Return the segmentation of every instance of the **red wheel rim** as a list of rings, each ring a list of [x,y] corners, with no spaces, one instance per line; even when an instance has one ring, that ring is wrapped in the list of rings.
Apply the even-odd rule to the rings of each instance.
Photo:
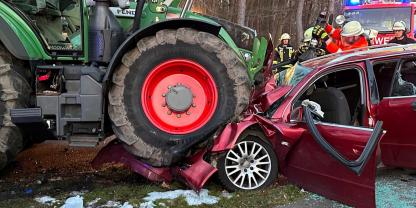
[[[192,61],[183,59],[174,59],[165,62],[155,67],[146,78],[141,93],[141,103],[144,112],[151,123],[161,130],[171,134],[186,134],[196,131],[206,124],[212,117],[216,109],[218,98],[218,93],[214,79],[204,67]],[[191,99],[192,104],[186,110],[180,111],[172,110],[171,106],[167,105],[167,95],[172,87],[174,88],[181,85],[181,89],[186,89],[187,92],[192,92]]]

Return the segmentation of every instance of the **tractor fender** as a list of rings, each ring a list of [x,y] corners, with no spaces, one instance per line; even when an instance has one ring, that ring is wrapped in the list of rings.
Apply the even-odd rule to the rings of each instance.
[[[113,56],[111,60],[107,71],[104,77],[105,84],[111,79],[111,76],[115,69],[120,63],[123,55],[134,47],[136,47],[136,44],[140,39],[154,35],[159,31],[164,29],[168,29],[191,28],[200,31],[206,32],[218,36],[221,29],[221,25],[204,21],[192,19],[173,19],[154,24],[150,26],[139,30],[135,32],[126,39],[117,50]]]
[[[30,60],[49,59],[50,57],[45,51],[38,35],[34,32],[32,27],[20,16],[23,14],[19,14],[19,11],[15,11],[9,4],[2,1],[0,3],[0,40],[11,54],[17,58],[23,60]]]
[[[10,53],[17,58],[23,60],[28,60],[29,56],[24,47],[22,43],[16,34],[6,22],[3,18],[0,17],[0,28],[2,28],[0,31],[0,40]]]

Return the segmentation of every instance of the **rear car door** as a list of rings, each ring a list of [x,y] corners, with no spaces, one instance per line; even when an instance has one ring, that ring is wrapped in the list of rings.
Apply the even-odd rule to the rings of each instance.
[[[352,206],[365,207],[375,207],[376,147],[383,134],[381,121],[373,129],[363,127],[362,116],[355,116],[356,112],[363,114],[360,109],[366,110],[367,94],[365,90],[366,82],[366,76],[363,72],[363,64],[344,67],[338,67],[329,73],[322,74],[304,88],[310,89],[314,85],[316,89],[311,93],[309,89],[299,94],[299,99],[294,101],[293,111],[297,111],[299,100],[310,100],[319,104],[325,116],[319,120],[306,111],[309,107],[302,105],[303,111],[302,120],[291,118],[291,122],[295,122],[293,128],[304,131],[302,135],[296,139],[296,144],[292,146],[287,158],[285,174],[290,181],[301,186],[307,190],[320,194],[331,199],[337,200]],[[358,81],[351,84],[351,79]],[[360,107],[356,107],[358,97],[358,102]],[[300,115],[295,112],[290,115]],[[344,105],[343,109],[337,108]]]
[[[377,108],[377,120],[382,120],[384,123],[384,128],[387,132],[381,141],[380,144],[382,155],[382,162],[388,166],[416,169],[416,86],[416,64],[415,59],[410,59],[401,61],[396,68],[388,95],[381,100]]]

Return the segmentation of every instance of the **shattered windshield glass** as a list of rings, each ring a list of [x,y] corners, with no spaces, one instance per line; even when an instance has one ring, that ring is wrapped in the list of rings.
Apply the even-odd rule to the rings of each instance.
[[[295,86],[307,75],[312,71],[312,69],[306,67],[301,64],[297,63],[292,67],[283,71],[282,71],[277,74],[276,75],[276,79],[279,86],[290,86],[294,87]]]
[[[394,22],[399,21],[403,21],[406,23],[406,27],[410,29],[411,17],[411,7],[403,7],[399,8],[387,8],[367,9],[351,10],[347,10],[344,14],[348,21],[356,20],[360,22],[365,29],[372,29],[376,30],[380,32],[391,32]]]

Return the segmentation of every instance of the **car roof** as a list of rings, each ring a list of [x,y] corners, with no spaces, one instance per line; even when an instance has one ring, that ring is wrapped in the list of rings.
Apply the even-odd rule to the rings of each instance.
[[[332,65],[344,64],[346,63],[365,60],[374,59],[393,56],[416,53],[416,44],[401,45],[393,44],[388,44],[386,45],[381,45],[355,49],[337,53],[327,55],[308,60],[301,63],[303,66],[314,69],[319,68],[325,68]]]

